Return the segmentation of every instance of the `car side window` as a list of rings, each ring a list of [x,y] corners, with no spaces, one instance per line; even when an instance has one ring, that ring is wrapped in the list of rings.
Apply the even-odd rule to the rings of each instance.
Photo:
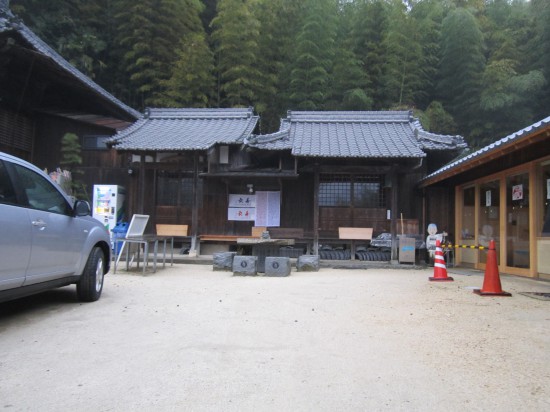
[[[16,194],[14,189],[6,167],[3,161],[0,160],[0,203],[9,204],[17,204],[17,199]]]
[[[13,164],[18,176],[18,183],[21,187],[27,198],[28,204],[31,208],[61,214],[71,214],[71,208],[65,199],[53,185],[53,183],[33,171],[19,165]]]

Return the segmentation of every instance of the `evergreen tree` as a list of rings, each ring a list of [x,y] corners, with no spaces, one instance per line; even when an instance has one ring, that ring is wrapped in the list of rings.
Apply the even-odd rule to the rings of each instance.
[[[356,6],[356,10],[353,17],[351,33],[355,55],[363,62],[363,68],[367,76],[369,83],[369,89],[366,93],[373,98],[373,109],[378,110],[385,109],[384,69],[384,65],[387,59],[386,51],[384,47],[384,40],[387,34],[389,21],[388,4],[385,0],[358,0]]]
[[[483,37],[476,20],[469,10],[458,8],[449,13],[442,22],[442,54],[440,68],[440,80],[438,90],[445,108],[457,122],[460,132],[464,134],[470,134],[474,139],[481,134],[480,97],[482,85],[482,78],[485,66],[485,58],[483,52]]]
[[[155,99],[155,103],[160,106],[173,107],[210,107],[213,102],[213,92],[215,89],[215,84],[213,54],[206,41],[204,33],[189,33],[182,41],[178,55],[178,59],[173,67],[172,75],[169,79],[161,83],[164,92]]]
[[[445,14],[445,10],[440,0],[421,0],[415,3],[411,11],[411,16],[415,21],[418,36],[417,41],[422,50],[423,61],[419,75],[420,77],[420,86],[415,93],[415,105],[424,110],[437,96],[436,89],[438,81],[438,69],[440,60],[441,34],[441,24]]]
[[[534,25],[527,12],[527,5],[523,3],[510,3],[504,0],[493,0],[486,5],[486,32],[489,60],[483,76],[483,90],[481,94],[481,107],[483,111],[485,138],[481,143],[489,143],[511,130],[516,130],[534,121],[533,117],[534,105],[537,101],[539,90],[544,86],[544,78],[540,70],[530,70],[528,65],[522,63],[527,60],[526,48],[522,45],[528,42],[535,35],[530,28]]]
[[[220,0],[218,4],[217,15],[212,21],[213,32],[212,37],[215,49],[219,83],[218,96],[218,105],[229,107],[246,107],[254,104],[258,97],[258,92],[261,88],[261,74],[257,66],[258,51],[259,23],[252,11],[252,0]]]
[[[260,35],[258,40],[259,50],[257,61],[263,87],[259,90],[255,108],[260,116],[260,129],[263,134],[278,130],[281,116],[282,118],[290,106],[289,97],[290,70],[291,66],[295,39],[300,28],[301,16],[303,12],[303,3],[295,0],[262,0],[255,9],[255,13],[260,24]]]
[[[422,79],[421,71],[424,65],[424,61],[419,39],[416,21],[410,16],[401,0],[395,0],[390,3],[390,19],[387,34],[383,40],[382,44],[387,56],[383,69],[384,99],[382,103],[384,107],[411,107],[415,105],[415,97],[422,88]]]
[[[171,74],[171,68],[177,57],[173,47],[179,44],[181,39],[189,30],[197,29],[195,20],[189,20],[189,16],[195,16],[199,3],[195,0],[120,0],[117,4],[118,12],[115,17],[119,28],[116,40],[123,50],[123,63],[133,89],[136,94],[132,100],[133,106],[141,108],[152,103],[157,94],[161,92],[162,81],[167,80]]]
[[[104,1],[98,0],[89,1],[81,0],[12,0],[10,4],[12,10],[42,39],[59,53],[73,65],[91,78],[95,78],[102,66],[98,56],[108,47],[102,35],[103,29],[103,22],[97,18]]]
[[[541,93],[535,113],[538,120],[548,116],[550,105],[550,2],[546,0],[531,0],[531,7],[534,18],[536,33],[534,39],[529,43],[532,53],[533,65],[533,69],[540,69],[545,79],[545,84],[541,91]]]
[[[304,5],[304,22],[296,40],[296,53],[291,69],[290,97],[292,104],[292,108],[302,110],[322,110],[326,100],[330,94],[330,87],[329,83],[334,53],[334,45],[336,34],[336,23],[337,3],[333,0],[307,0]]]

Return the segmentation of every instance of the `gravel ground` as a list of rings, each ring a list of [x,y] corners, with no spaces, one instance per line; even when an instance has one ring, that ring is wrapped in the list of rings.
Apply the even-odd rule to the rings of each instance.
[[[123,271],[107,277],[102,300],[89,304],[76,303],[74,286],[0,305],[0,408],[7,411],[431,411],[550,411],[550,302],[517,294],[521,292],[550,292],[550,283],[515,277],[501,277],[503,289],[514,294],[510,297],[481,297],[471,292],[473,287],[482,287],[483,275],[452,274],[456,282],[435,283],[427,281],[434,269],[415,270],[377,269],[323,269],[316,273],[293,272],[289,278],[235,277],[229,272],[213,272],[211,265],[175,265],[146,276]]]

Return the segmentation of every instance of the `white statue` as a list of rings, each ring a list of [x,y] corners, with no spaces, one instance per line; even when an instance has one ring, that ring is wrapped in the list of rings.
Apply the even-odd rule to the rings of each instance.
[[[433,260],[435,256],[436,245],[436,241],[439,240],[442,244],[444,240],[445,232],[437,234],[438,229],[436,223],[429,223],[427,231],[428,231],[428,235],[426,239],[426,247],[429,254],[430,260]]]

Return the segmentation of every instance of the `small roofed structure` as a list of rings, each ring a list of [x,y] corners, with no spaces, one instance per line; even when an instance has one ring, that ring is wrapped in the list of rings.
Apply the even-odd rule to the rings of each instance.
[[[311,112],[289,111],[286,118],[281,120],[280,130],[270,135],[254,135],[245,141],[248,146],[259,151],[287,151],[297,161],[296,169],[301,177],[312,176],[313,195],[317,198],[312,205],[312,235],[316,243],[326,237],[334,237],[338,227],[345,226],[374,227],[375,233],[390,232],[394,235],[402,233],[419,233],[423,210],[421,199],[414,189],[415,179],[420,179],[426,173],[456,157],[468,146],[461,136],[441,135],[426,131],[410,111],[342,112]]]
[[[466,145],[462,137],[438,135],[425,131],[409,111],[374,112],[303,112],[289,111],[278,132],[263,135],[253,134],[258,119],[251,108],[243,109],[150,109],[131,127],[117,134],[110,142],[118,152],[131,153],[139,183],[136,188],[141,194],[134,204],[144,208],[133,212],[152,214],[156,223],[188,224],[195,237],[206,234],[233,236],[250,235],[252,225],[258,225],[261,213],[247,221],[233,220],[228,209],[231,195],[261,195],[274,192],[279,202],[270,205],[278,219],[260,226],[277,226],[288,229],[285,233],[302,233],[317,249],[319,242],[338,238],[339,227],[369,227],[377,234],[382,232],[419,234],[422,217],[422,199],[415,190],[416,182],[428,172],[427,159],[433,164],[444,164],[461,152]],[[149,202],[151,188],[156,194]],[[180,190],[187,184],[190,190]]]

